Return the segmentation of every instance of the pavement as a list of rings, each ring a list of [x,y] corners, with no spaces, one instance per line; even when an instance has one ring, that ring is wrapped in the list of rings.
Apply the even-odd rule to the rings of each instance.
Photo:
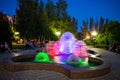
[[[70,79],[66,76],[61,73],[56,72],[52,71],[42,70],[29,70],[23,71],[13,72],[9,72],[1,69],[1,66],[0,69],[0,80],[120,80],[120,54],[108,51],[103,49],[97,48],[89,48],[99,53],[100,55],[101,53],[101,58],[105,59],[107,61],[111,64],[111,72],[103,76],[94,78],[80,79]],[[15,55],[19,53],[15,52],[13,53],[9,53],[11,54],[6,53],[4,54],[0,54],[0,67],[3,59],[4,60],[6,56],[8,56],[12,54],[13,55]],[[36,51],[34,50],[26,50],[24,51],[20,51],[19,54],[22,54],[28,53],[32,54],[32,53]]]

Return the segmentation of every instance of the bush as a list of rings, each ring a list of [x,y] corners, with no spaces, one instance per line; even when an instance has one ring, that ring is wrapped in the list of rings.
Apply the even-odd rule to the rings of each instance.
[[[108,47],[108,45],[106,44],[95,44],[95,47],[100,48],[107,49]]]
[[[87,45],[92,45],[93,44],[91,40],[89,39],[85,39],[87,40],[84,40]]]
[[[25,49],[25,45],[23,44],[15,44],[11,46],[13,47],[11,48],[16,49]]]

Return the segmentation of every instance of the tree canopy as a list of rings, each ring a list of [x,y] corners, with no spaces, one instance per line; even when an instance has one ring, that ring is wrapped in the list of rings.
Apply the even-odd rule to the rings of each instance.
[[[74,17],[72,18],[68,15],[66,9],[67,9],[67,5],[66,0],[57,0],[59,1],[55,4],[51,1],[53,0],[47,0],[47,1],[46,5],[43,0],[16,0],[18,1],[18,5],[19,7],[16,11],[17,25],[16,27],[18,31],[19,31],[22,38],[31,39],[38,38],[42,38],[43,40],[47,39],[48,40],[54,40],[58,38],[55,33],[55,32],[60,31],[62,33],[66,31],[69,31],[73,33],[73,34],[77,34],[77,21]]]
[[[107,45],[111,43],[113,44],[114,43],[119,43],[120,41],[120,36],[119,38],[120,30],[119,32],[120,28],[120,23],[117,21],[110,20],[108,19],[104,19],[102,16],[99,21],[98,19],[96,22],[92,20],[94,19],[90,18],[90,24],[87,23],[89,23],[88,20],[84,21],[83,22],[83,26],[81,30],[83,31],[81,32],[83,37],[82,38],[86,40],[89,40],[85,38],[87,37],[85,36],[90,36],[90,39],[93,40],[92,38],[93,38],[91,34],[91,32],[95,30],[95,32],[96,30],[98,34],[96,34],[98,35],[94,37],[94,40],[96,44],[103,44]],[[90,42],[90,43],[92,42],[88,41],[86,42]]]
[[[11,26],[8,20],[8,16],[4,14],[3,15],[0,11],[0,44],[4,44],[6,42],[11,45],[11,44],[13,37],[13,33],[11,29]],[[10,47],[11,47],[11,46],[10,45]]]

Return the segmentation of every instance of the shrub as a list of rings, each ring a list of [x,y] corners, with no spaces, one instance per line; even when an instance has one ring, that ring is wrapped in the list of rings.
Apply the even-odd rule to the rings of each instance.
[[[25,45],[23,44],[15,44],[11,46],[13,47],[11,48],[16,49],[25,49]]]

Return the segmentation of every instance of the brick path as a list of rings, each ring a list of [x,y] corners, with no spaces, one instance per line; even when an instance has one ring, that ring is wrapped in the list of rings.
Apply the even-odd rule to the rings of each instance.
[[[110,63],[112,66],[111,72],[104,76],[99,77],[95,78],[83,79],[70,79],[66,76],[60,73],[52,71],[42,70],[30,70],[15,72],[9,72],[5,71],[0,68],[0,80],[120,80],[120,55],[115,53],[111,52],[101,49],[95,48],[91,48],[96,51],[97,51],[97,52],[102,54],[102,56],[101,57],[109,62],[110,62]],[[9,56],[9,54],[3,54],[5,55],[0,55],[0,63],[1,63],[5,56]],[[28,53],[32,53],[35,51],[31,50],[32,51],[28,50],[21,53],[23,53],[23,54]]]

